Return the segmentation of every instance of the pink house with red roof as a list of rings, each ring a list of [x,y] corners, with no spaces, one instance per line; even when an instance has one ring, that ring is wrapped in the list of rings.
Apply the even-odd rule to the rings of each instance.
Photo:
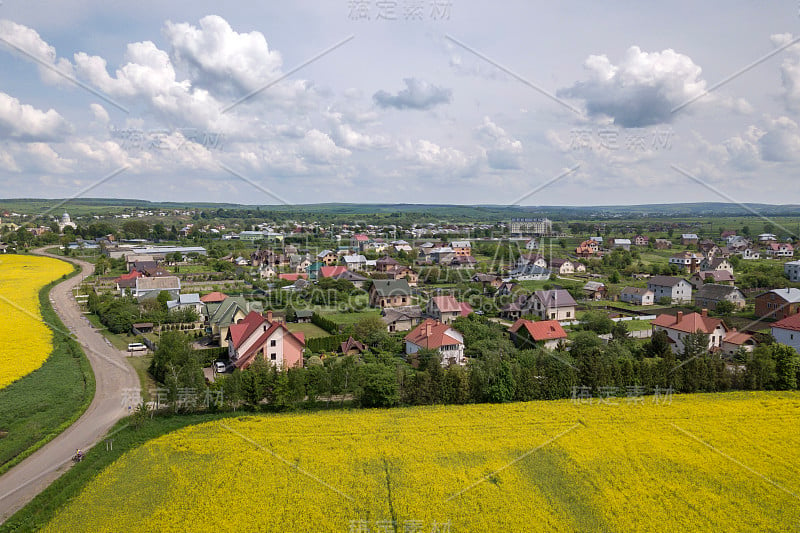
[[[305,341],[303,334],[290,332],[283,323],[271,321],[271,311],[266,318],[257,312],[251,311],[245,318],[229,327],[227,335],[230,360],[236,368],[244,369],[248,367],[259,357],[279,368],[302,367],[303,363],[303,352]]]

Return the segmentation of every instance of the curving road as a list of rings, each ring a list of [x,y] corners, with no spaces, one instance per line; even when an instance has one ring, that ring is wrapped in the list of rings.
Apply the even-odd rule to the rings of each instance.
[[[96,391],[91,405],[77,421],[42,448],[0,477],[0,524],[26,504],[70,467],[71,457],[76,449],[86,450],[96,444],[117,421],[128,414],[128,406],[123,404],[125,389],[140,389],[140,382],[134,369],[127,363],[125,353],[109,345],[101,334],[91,326],[80,310],[72,295],[72,289],[80,284],[85,277],[93,273],[95,265],[76,259],[68,259],[83,269],[81,273],[54,287],[50,295],[53,306],[64,324],[76,335],[90,362],[96,378]],[[42,249],[34,250],[35,254],[64,259],[47,253]]]

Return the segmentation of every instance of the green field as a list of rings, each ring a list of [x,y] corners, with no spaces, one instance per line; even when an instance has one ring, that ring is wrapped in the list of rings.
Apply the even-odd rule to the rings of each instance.
[[[800,455],[800,392],[761,392],[615,398],[606,403],[562,401],[230,417],[176,431],[142,444],[148,438],[178,426],[173,418],[148,422],[140,429],[126,428],[116,435],[121,451],[91,450],[85,466],[80,464],[43,497],[11,519],[0,531],[27,530],[46,524],[44,531],[345,531],[365,522],[372,532],[379,524],[396,523],[398,532],[410,524],[424,524],[426,532],[436,524],[448,524],[450,531],[792,531],[800,523],[797,466]],[[230,498],[230,494],[258,494],[258,501],[274,502],[253,512],[254,497]]]
[[[302,332],[305,336],[305,338],[312,338],[329,336],[330,334],[326,331],[315,325],[311,323],[287,323],[287,328],[292,332]]]
[[[79,344],[66,335],[67,330],[54,311],[49,301],[49,293],[53,286],[63,280],[57,280],[39,290],[40,307],[43,319],[54,328],[52,353],[40,368],[0,390],[0,474],[38,449],[75,421],[90,404],[95,392],[95,381],[90,365]]]

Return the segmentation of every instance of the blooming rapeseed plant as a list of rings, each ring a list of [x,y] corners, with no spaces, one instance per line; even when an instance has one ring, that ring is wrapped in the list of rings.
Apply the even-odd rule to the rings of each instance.
[[[52,333],[48,326],[42,322],[39,303],[39,290],[45,285],[72,271],[72,267],[63,261],[45,257],[9,254],[0,257],[0,389],[39,368],[52,352]]]

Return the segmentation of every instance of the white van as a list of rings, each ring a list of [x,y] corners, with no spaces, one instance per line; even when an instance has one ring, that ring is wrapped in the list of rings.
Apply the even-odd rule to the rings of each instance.
[[[140,343],[132,343],[128,344],[128,351],[130,352],[141,351],[145,351],[148,349],[147,348],[144,344]]]

